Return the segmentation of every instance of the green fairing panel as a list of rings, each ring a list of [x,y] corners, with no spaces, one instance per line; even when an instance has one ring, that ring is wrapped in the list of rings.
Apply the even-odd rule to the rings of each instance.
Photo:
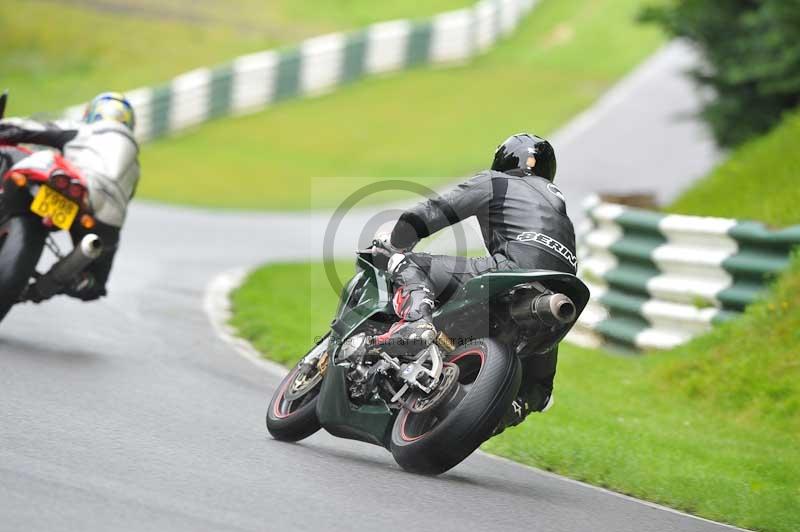
[[[433,315],[439,316],[454,312],[468,306],[485,302],[495,295],[506,292],[519,285],[539,281],[552,290],[563,293],[572,299],[579,315],[589,300],[589,291],[585,284],[574,275],[542,270],[520,270],[511,272],[500,272],[488,273],[470,280],[444,305]]]
[[[348,396],[345,369],[339,366],[331,365],[324,379],[317,405],[317,416],[323,427],[330,433],[339,437],[358,440],[381,446],[386,446],[394,415],[383,403],[373,403],[357,406],[351,403]],[[385,272],[375,269],[364,257],[359,257],[356,264],[358,271],[343,289],[339,307],[331,327],[334,333],[334,350],[338,349],[341,340],[347,337],[358,327],[375,314],[392,312],[390,284]]]
[[[357,440],[388,448],[388,438],[394,419],[394,413],[383,404],[375,403],[358,406],[352,404],[348,398],[345,370],[340,366],[331,366],[323,382],[316,408],[317,417],[323,427],[331,434],[338,437]]]
[[[390,283],[385,273],[376,269],[364,259],[359,257],[356,265],[359,270],[343,289],[340,302],[332,328],[340,338],[344,338],[365,321],[377,313],[392,313]]]

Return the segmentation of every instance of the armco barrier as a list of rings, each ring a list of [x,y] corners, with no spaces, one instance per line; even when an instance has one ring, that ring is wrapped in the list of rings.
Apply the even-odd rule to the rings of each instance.
[[[483,0],[470,8],[444,13],[427,20],[416,21],[400,20],[378,23],[359,31],[326,35],[309,39],[292,48],[266,51],[237,58],[232,63],[210,68],[202,68],[180,75],[165,85],[138,89],[126,92],[137,114],[136,138],[140,141],[148,141],[222,116],[254,112],[286,99],[320,94],[364,76],[396,71],[422,64],[440,64],[463,61],[490,48],[498,39],[513,32],[523,16],[533,8],[539,0]],[[64,112],[65,118],[79,118],[85,108],[82,104],[71,107]]]
[[[590,223],[580,240],[580,274],[590,287],[593,297],[570,338],[573,342],[594,346],[605,343],[616,343],[643,349],[666,349],[682,343],[698,334],[708,331],[713,325],[733,318],[760,295],[771,280],[788,266],[792,248],[800,244],[800,225],[781,230],[770,230],[760,223],[727,219],[666,214],[605,203],[594,197],[585,205]]]

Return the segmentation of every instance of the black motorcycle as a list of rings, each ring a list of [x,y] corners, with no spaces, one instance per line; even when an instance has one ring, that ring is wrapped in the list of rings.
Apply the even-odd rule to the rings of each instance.
[[[387,448],[402,469],[425,474],[441,474],[461,462],[492,436],[516,396],[521,380],[519,353],[545,353],[563,339],[589,300],[589,290],[575,275],[541,270],[492,272],[470,280],[447,301],[440,302],[433,317],[439,336],[424,349],[410,344],[405,352],[390,352],[375,340],[398,320],[392,308],[393,287],[386,273],[375,266],[371,249],[357,252],[356,274],[343,289],[340,304],[328,333],[299,361],[278,386],[269,405],[265,422],[275,440],[298,441],[323,428],[334,436],[359,440]]]

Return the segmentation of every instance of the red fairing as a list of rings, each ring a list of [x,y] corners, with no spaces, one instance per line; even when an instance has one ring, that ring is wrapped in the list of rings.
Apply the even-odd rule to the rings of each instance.
[[[26,176],[30,180],[36,182],[47,182],[49,178],[49,172],[40,169],[28,168],[14,168],[13,171],[15,173],[21,173]],[[9,175],[13,172],[11,170],[5,173],[4,179],[8,179]]]
[[[86,180],[76,168],[59,154],[52,151],[52,158],[47,167],[34,167],[36,166],[27,167],[18,165],[13,168],[13,172],[17,172],[23,174],[30,180],[36,182],[47,182],[54,171],[60,171],[68,175],[71,179],[80,182],[86,189]],[[18,146],[15,148],[28,154],[34,153],[30,150]],[[7,179],[12,170],[9,170],[2,178]],[[22,163],[26,162],[23,159]]]
[[[55,154],[54,161],[55,159],[55,164],[53,170],[59,168],[65,171],[71,178],[78,180],[86,189],[87,183],[85,179],[79,170],[62,156],[59,154]]]

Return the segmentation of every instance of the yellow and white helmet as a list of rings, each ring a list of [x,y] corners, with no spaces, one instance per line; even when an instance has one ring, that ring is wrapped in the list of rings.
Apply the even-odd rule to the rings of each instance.
[[[92,123],[101,120],[111,120],[119,122],[125,125],[133,132],[135,124],[134,110],[129,101],[125,98],[123,94],[115,92],[105,92],[98,95],[91,100],[87,106],[82,120],[87,123]]]

